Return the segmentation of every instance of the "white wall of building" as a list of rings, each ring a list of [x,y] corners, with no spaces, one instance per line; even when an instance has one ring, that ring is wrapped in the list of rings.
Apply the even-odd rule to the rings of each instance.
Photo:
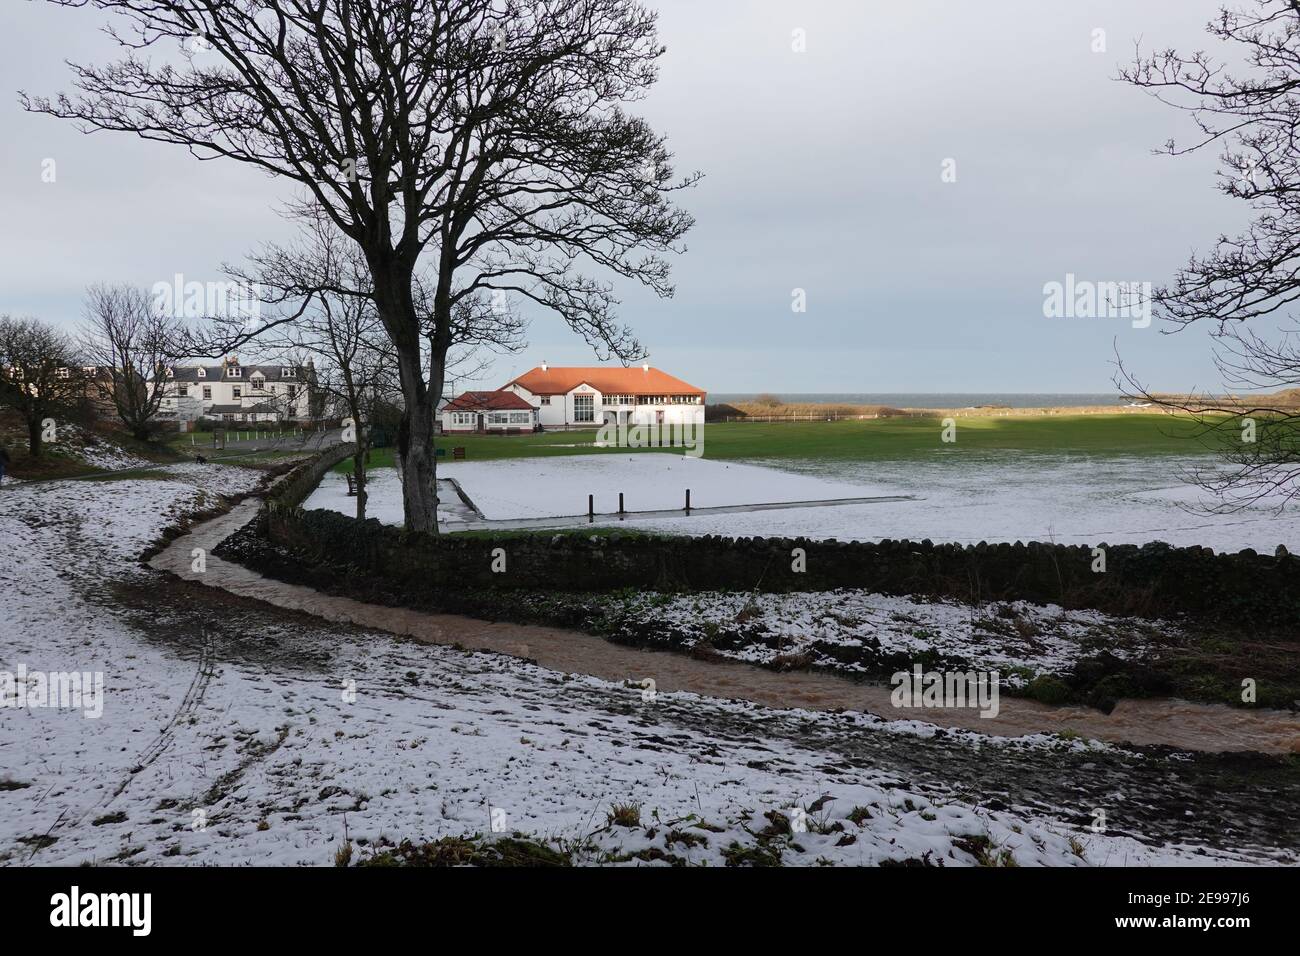
[[[201,410],[194,418],[209,416],[213,406],[239,406],[234,421],[274,421],[288,419],[305,419],[310,417],[310,390],[304,378],[277,380],[268,379],[265,373],[259,374],[257,366],[242,367],[238,378],[227,374],[209,374],[183,381],[171,377],[165,384],[159,411],[181,413],[183,407],[190,415],[196,402]],[[259,406],[271,406],[271,412],[264,408],[254,411]]]
[[[538,408],[540,423],[547,428],[598,428],[607,421],[631,425],[667,424],[704,426],[705,408],[701,398],[700,404],[683,404],[671,402],[640,404],[637,396],[605,396],[590,386],[580,385],[565,395],[542,396],[535,395],[516,382],[508,388]],[[591,398],[592,418],[586,421],[578,421],[579,396]]]

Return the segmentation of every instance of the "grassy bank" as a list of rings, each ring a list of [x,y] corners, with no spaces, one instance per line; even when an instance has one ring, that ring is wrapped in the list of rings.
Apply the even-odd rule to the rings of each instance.
[[[704,457],[717,460],[738,459],[896,460],[941,454],[958,455],[968,451],[1015,451],[1054,453],[1151,455],[1160,454],[1193,454],[1207,451],[1206,445],[1197,439],[1200,429],[1191,419],[1154,414],[1024,416],[958,418],[955,443],[942,443],[940,419],[910,418],[852,421],[771,423],[713,423],[704,427]],[[579,432],[553,432],[509,437],[476,435],[439,437],[438,447],[465,447],[467,461],[603,453],[627,454],[629,449],[594,448],[595,430]],[[372,454],[372,468],[393,465],[393,449],[376,449]],[[337,470],[349,470],[346,463]]]

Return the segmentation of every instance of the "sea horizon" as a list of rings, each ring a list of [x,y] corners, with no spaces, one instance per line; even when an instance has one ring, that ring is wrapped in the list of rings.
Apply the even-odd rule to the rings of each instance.
[[[1001,406],[1015,408],[1056,407],[1077,407],[1107,405],[1124,406],[1131,401],[1115,393],[969,392],[871,393],[849,393],[839,392],[817,393],[776,392],[742,393],[717,392],[708,394],[708,404],[754,401],[761,395],[771,395],[788,404],[825,404],[880,405],[904,408],[958,408],[988,406]]]

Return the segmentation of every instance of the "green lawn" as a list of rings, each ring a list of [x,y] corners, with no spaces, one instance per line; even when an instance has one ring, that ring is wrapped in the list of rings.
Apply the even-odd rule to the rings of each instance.
[[[982,451],[1008,450],[1094,454],[1194,454],[1209,450],[1197,437],[1202,429],[1189,419],[1149,414],[1116,414],[957,418],[956,443],[941,443],[941,421],[936,418],[902,418],[861,421],[770,423],[717,423],[704,426],[704,458],[721,459],[898,460],[941,453],[956,454],[972,449]],[[592,448],[596,432],[555,432],[509,437],[475,435],[438,438],[438,445],[448,449],[444,462],[451,459],[451,446],[465,447],[467,461],[582,454],[627,453],[631,450]],[[375,449],[372,454],[371,467],[387,467],[393,464],[393,449]],[[337,470],[350,470],[350,463],[343,463]]]

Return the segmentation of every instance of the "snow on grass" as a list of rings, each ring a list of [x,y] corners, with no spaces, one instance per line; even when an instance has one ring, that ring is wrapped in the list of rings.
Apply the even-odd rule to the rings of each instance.
[[[442,474],[456,479],[488,519],[557,517],[587,514],[588,494],[594,495],[596,512],[618,512],[618,493],[624,493],[626,510],[639,511],[682,508],[687,488],[691,490],[693,508],[858,497],[891,493],[866,483],[846,483],[734,462],[718,462],[666,453],[587,455],[477,462],[453,462],[439,467]]]
[[[877,733],[882,721],[868,716],[769,711],[750,705],[667,693],[647,701],[640,688],[552,672],[514,659],[419,644],[209,598],[179,585],[158,589],[160,629],[148,637],[102,593],[105,581],[152,577],[133,558],[199,490],[181,481],[56,482],[15,490],[0,500],[0,536],[20,559],[0,564],[0,658],[8,671],[20,660],[31,670],[103,670],[108,693],[101,719],[50,709],[7,710],[0,719],[0,759],[9,778],[0,794],[0,859],[8,863],[75,864],[84,862],[330,865],[346,834],[361,851],[388,839],[492,834],[492,822],[564,848],[579,862],[746,862],[871,864],[908,859],[955,864],[1063,865],[1231,861],[1236,853],[1149,847],[1129,838],[1071,830],[1026,808],[991,810],[902,783],[886,770],[816,749],[801,732],[775,733],[778,723],[826,733]],[[616,806],[636,806],[635,827],[608,821]],[[228,617],[236,623],[220,645],[212,634]],[[236,655],[232,640],[272,656]]]
[[[51,452],[81,459],[88,467],[108,471],[147,466],[153,463],[139,456],[130,453],[100,435],[75,425],[63,424],[57,429],[57,439],[48,446]]]
[[[404,518],[401,484],[396,469],[384,468],[371,471],[367,476],[367,518],[374,518],[385,524],[402,525]],[[332,510],[351,517],[356,515],[356,497],[348,495],[348,483],[345,475],[331,472],[325,475],[321,483],[303,504],[304,509]],[[456,520],[465,518],[463,506],[452,489],[440,481],[440,495],[438,515],[440,521]]]
[[[782,461],[769,464],[807,476],[878,489],[875,494],[916,495],[918,500],[826,508],[667,518],[630,522],[635,528],[698,535],[805,537],[850,540],[907,539],[957,543],[1039,541],[1067,544],[1141,544],[1160,540],[1175,546],[1201,545],[1227,552],[1249,547],[1269,554],[1281,543],[1293,550],[1300,546],[1300,508],[1279,516],[1268,501],[1233,514],[1206,514],[1204,493],[1183,479],[1190,469],[1205,466],[1205,459],[1182,459],[1165,456],[1139,457],[960,452],[950,450],[930,458],[874,462]]]
[[[697,459],[665,453],[570,456],[443,464],[439,473],[456,478],[487,518],[497,520],[586,515],[588,494],[594,494],[597,513],[616,512],[621,491],[628,511],[682,508],[686,488],[691,488],[693,508],[849,498],[912,495],[916,500],[676,517],[597,519],[597,524],[624,524],[635,529],[680,534],[856,540],[906,539],[957,543],[1035,541],[1069,544],[1143,544],[1157,540],[1178,546],[1201,545],[1228,552],[1250,547],[1268,554],[1279,544],[1300,551],[1300,508],[1279,516],[1268,501],[1233,514],[1205,514],[1203,494],[1181,477],[1204,460],[1077,455],[950,453],[901,462],[790,461],[751,463]],[[392,470],[377,470],[369,507],[386,523],[401,523],[400,487]],[[310,506],[349,512],[334,495]]]
[[[1149,647],[1143,637],[1154,631],[1171,634],[1173,626],[1160,622],[1124,620],[1091,611],[1067,611],[1057,606],[1012,602],[976,608],[950,601],[926,601],[853,590],[775,594],[707,592],[685,595],[623,593],[603,599],[610,610],[627,622],[673,627],[686,636],[685,647],[703,642],[723,656],[767,665],[782,657],[809,655],[814,665],[852,673],[872,671],[870,662],[827,651],[860,649],[870,652],[863,657],[939,655],[985,671],[998,671],[1005,686],[1020,687],[1039,675],[1069,672],[1080,659],[1105,651],[1122,659],[1141,656]],[[727,639],[713,643],[720,634]]]
[[[263,473],[254,469],[213,463],[204,464],[192,463],[182,463],[165,466],[152,473],[183,483],[213,494],[232,496],[252,491],[263,477]]]

